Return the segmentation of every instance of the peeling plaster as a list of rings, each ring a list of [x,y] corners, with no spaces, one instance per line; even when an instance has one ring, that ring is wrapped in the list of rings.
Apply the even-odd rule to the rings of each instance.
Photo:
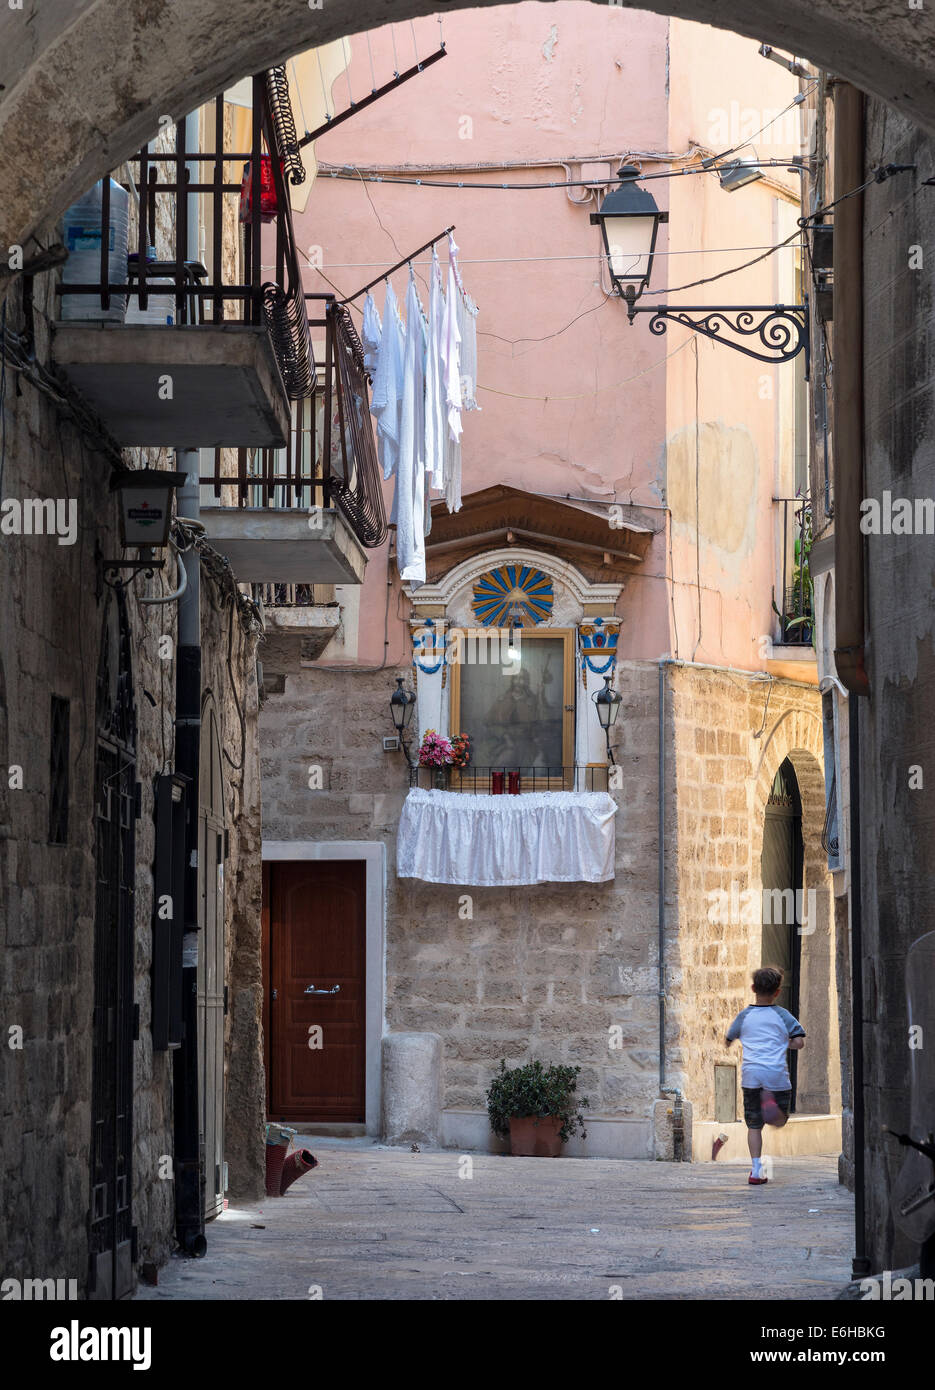
[[[558,30],[557,25],[553,24],[550,29],[550,35],[542,47],[543,54],[547,62],[552,62],[554,54],[554,50],[558,41]]]

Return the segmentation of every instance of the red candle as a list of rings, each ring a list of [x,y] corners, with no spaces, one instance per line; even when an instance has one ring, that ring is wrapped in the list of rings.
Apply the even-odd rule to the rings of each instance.
[[[491,774],[491,794],[504,794],[504,773],[501,771],[493,771]]]
[[[520,772],[518,771],[511,771],[508,775],[508,792],[512,795],[518,795],[520,792]]]

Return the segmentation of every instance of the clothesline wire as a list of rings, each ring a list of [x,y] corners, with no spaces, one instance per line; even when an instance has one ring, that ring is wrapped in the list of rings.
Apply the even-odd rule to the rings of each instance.
[[[376,92],[376,82],[373,57],[369,30],[366,35],[368,53],[372,83],[372,92]]]
[[[321,58],[321,50],[319,46],[316,52],[320,77],[323,101],[323,107],[326,120],[330,120],[329,102],[324,77]]]
[[[592,261],[595,255],[594,251],[587,253],[545,256],[524,256],[473,258],[461,258],[462,265],[537,263],[572,261]],[[786,249],[787,243],[728,247],[696,247],[661,251],[657,248],[653,253],[655,258],[689,255],[716,254],[732,254],[740,252]],[[382,260],[373,262],[329,263],[328,269],[368,269],[382,266]],[[600,258],[606,260],[611,258],[605,253],[598,253]],[[271,270],[275,267],[270,264],[262,267]],[[318,268],[309,261],[310,268]],[[424,262],[427,268],[432,262]],[[787,249],[797,249],[789,245]]]
[[[485,386],[478,382],[476,389],[510,398],[548,403],[554,401],[571,401],[589,399],[608,391],[615,391],[649,374],[657,369],[686,348],[693,340],[687,339],[682,344],[647,368],[621,381],[590,392],[564,395],[535,396],[509,392]]]

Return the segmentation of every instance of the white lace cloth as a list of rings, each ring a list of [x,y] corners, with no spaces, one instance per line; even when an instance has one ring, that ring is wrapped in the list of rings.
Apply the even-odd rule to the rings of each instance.
[[[431,882],[473,886],[515,886],[545,882],[601,882],[614,878],[614,817],[618,808],[609,793],[554,792],[494,795],[412,789],[406,798],[400,819],[397,846],[397,875]]]

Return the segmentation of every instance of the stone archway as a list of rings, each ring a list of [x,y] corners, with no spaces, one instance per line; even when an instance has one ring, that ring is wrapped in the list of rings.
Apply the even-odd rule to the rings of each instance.
[[[22,0],[22,8],[1,7],[0,19],[0,247],[21,242],[156,133],[161,115],[176,120],[240,77],[269,66],[297,52],[368,28],[438,12],[440,0],[329,0],[137,0],[56,0]],[[899,109],[921,126],[935,132],[935,11],[903,5],[883,14],[875,0],[765,0],[755,8],[742,0],[646,0],[636,7],[712,24],[773,44],[829,68]],[[458,0],[451,8],[476,8],[496,0]]]
[[[835,963],[835,929],[832,886],[821,836],[826,811],[822,722],[818,714],[799,708],[784,712],[766,735],[754,781],[750,847],[750,882],[757,890],[762,887],[760,871],[768,796],[780,767],[787,758],[792,763],[801,799],[804,878],[807,910],[802,930],[799,1014],[814,1045],[803,1050],[798,1059],[798,1113],[806,1114],[841,1112],[840,1054]]]

